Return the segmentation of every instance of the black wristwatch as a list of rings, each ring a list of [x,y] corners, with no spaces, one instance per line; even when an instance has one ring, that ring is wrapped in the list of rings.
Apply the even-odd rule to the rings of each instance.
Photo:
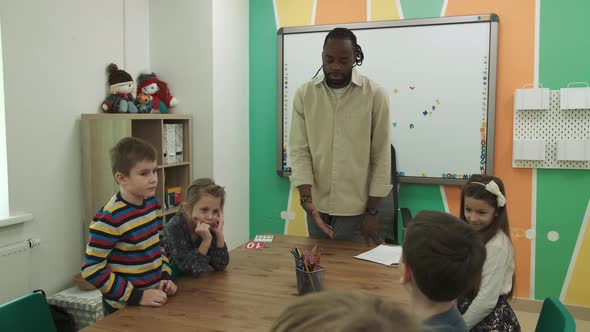
[[[367,208],[366,210],[366,214],[367,214],[371,216],[376,216],[379,212],[380,211],[376,208]]]

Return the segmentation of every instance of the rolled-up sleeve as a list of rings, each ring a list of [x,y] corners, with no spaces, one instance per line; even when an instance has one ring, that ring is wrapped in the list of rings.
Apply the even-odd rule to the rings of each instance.
[[[391,181],[391,135],[390,128],[391,124],[389,110],[389,100],[387,94],[382,87],[376,91],[373,103],[371,133],[370,179],[369,180],[369,196],[378,197],[383,197],[387,196],[392,188]]]
[[[292,170],[291,181],[295,187],[302,185],[312,185],[313,183],[312,160],[308,140],[305,119],[304,108],[302,100],[302,90],[301,88],[297,90],[294,99],[292,118],[289,139],[288,155]]]

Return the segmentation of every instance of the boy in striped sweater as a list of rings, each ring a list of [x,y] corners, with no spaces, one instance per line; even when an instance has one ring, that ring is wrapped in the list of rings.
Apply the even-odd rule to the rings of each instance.
[[[166,303],[168,297],[176,294],[177,286],[169,279],[171,274],[167,257],[164,253],[161,232],[163,227],[160,203],[155,196],[158,181],[157,172],[157,152],[151,144],[138,138],[127,137],[120,140],[111,151],[112,171],[120,190],[99,210],[90,226],[89,239],[82,268],[82,276],[101,291],[103,295],[103,306],[106,315],[129,305],[160,306]]]

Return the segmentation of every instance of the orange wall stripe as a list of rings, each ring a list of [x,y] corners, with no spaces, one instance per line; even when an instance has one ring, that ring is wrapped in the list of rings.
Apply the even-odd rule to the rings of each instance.
[[[514,90],[534,81],[534,56],[535,0],[522,0],[518,1],[508,0],[449,0],[447,5],[446,16],[492,13],[498,14],[500,18],[499,33],[496,118],[494,165],[495,169],[494,173],[502,179],[506,185],[510,222],[512,230],[512,240],[515,248],[516,262],[516,295],[520,297],[530,297],[531,251],[531,242],[524,237],[524,231],[531,227],[532,189],[532,169],[512,169],[512,150],[513,100]]]
[[[315,24],[337,24],[342,23],[363,22],[367,21],[367,0],[317,0],[316,17]]]
[[[461,187],[459,186],[444,186],[445,193],[449,210],[449,213],[455,216],[459,217],[460,215],[460,205]]]

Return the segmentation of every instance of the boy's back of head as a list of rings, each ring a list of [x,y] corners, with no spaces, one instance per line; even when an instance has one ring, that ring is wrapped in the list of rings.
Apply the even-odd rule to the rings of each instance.
[[[382,332],[398,331],[411,332],[422,331],[422,327],[414,318],[397,304],[387,300],[373,296],[349,291],[327,291],[306,295],[283,311],[281,315],[274,321],[270,331],[277,332],[329,331],[334,332],[359,332],[363,331]]]
[[[436,302],[444,302],[453,301],[470,289],[477,288],[480,280],[483,266],[486,256],[486,248],[480,236],[468,225],[452,215],[436,211],[422,211],[416,215],[405,231],[403,245],[403,263],[410,269],[417,288],[430,300]]]
[[[111,149],[111,163],[113,176],[117,173],[121,173],[126,176],[128,176],[130,171],[138,162],[145,161],[157,161],[157,152],[153,145],[146,141],[135,137],[124,137]]]

